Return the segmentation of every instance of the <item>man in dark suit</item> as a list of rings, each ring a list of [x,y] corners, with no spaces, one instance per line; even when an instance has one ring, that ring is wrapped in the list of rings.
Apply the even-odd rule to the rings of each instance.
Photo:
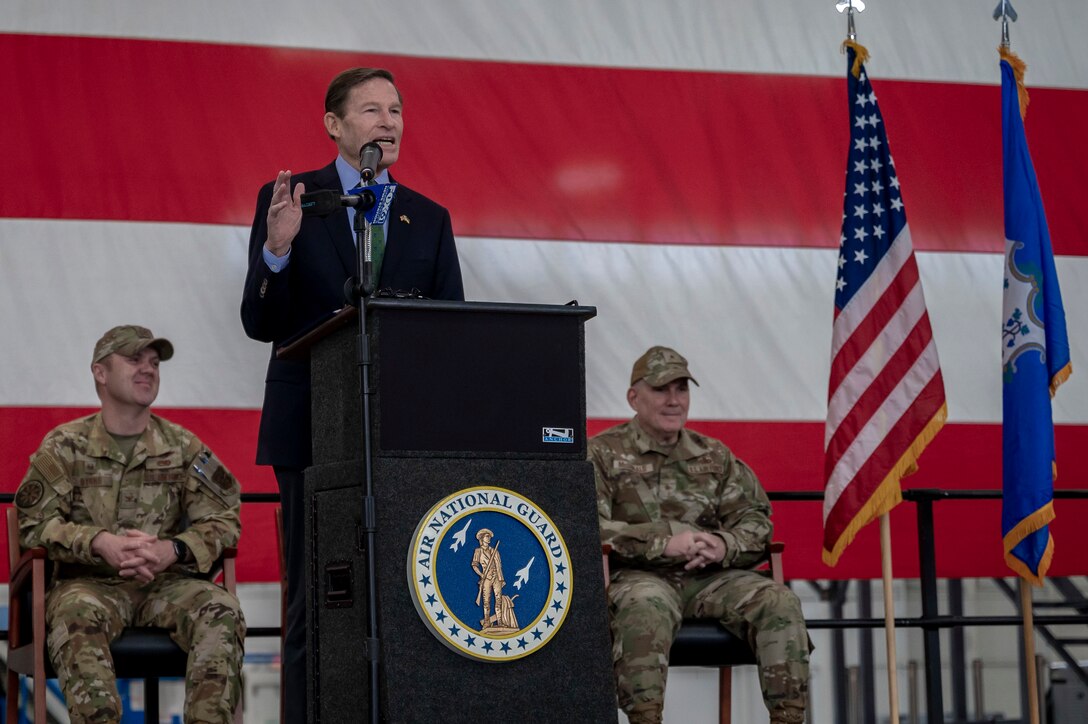
[[[390,183],[388,168],[398,160],[403,126],[401,97],[388,70],[354,67],[337,75],[328,86],[325,102],[324,127],[340,154],[325,168],[296,175],[283,170],[259,192],[249,246],[249,264],[241,307],[242,323],[249,338],[273,343],[258,439],[257,464],[273,465],[280,491],[287,564],[288,598],[284,660],[286,687],[286,722],[306,722],[305,600],[303,471],[311,462],[309,360],[276,360],[276,347],[345,305],[344,284],[355,272],[357,259],[352,228],[355,209],[342,209],[324,218],[302,216],[301,197],[305,191],[329,189],[344,193],[358,184],[360,148],[375,141],[383,150],[375,182]],[[399,184],[385,226],[374,226],[374,233],[385,237],[385,250],[379,267],[374,253],[377,289],[414,290],[431,299],[464,300],[464,292],[449,213],[444,207]]]

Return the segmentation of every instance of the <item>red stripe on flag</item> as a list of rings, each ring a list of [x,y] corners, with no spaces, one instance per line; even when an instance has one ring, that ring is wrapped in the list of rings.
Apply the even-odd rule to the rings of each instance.
[[[755,471],[767,491],[822,490],[823,426],[820,422],[779,422],[752,420],[692,420],[689,426],[723,441]],[[786,574],[789,578],[822,579],[879,578],[881,574],[877,525],[863,529],[833,569],[822,562],[822,501],[777,501],[772,504],[776,539],[786,542]],[[1000,500],[965,500],[939,502],[934,509],[938,575],[942,577],[1001,577],[1009,573],[1000,550]],[[904,481],[903,487],[1001,491],[1001,424],[948,424],[925,450],[926,464]],[[1088,574],[1088,527],[1080,523],[1088,514],[1088,500],[1058,500],[1061,513],[1051,529],[1063,541],[1050,572],[1052,576]],[[908,502],[892,511],[892,536],[897,578],[915,577],[919,574],[916,507]],[[1068,457],[1056,488],[1079,489],[1088,478],[1088,456]],[[1088,425],[1057,425],[1056,434],[1059,449],[1080,449],[1088,437]],[[594,434],[622,420],[590,420],[589,433]]]
[[[877,487],[894,471],[906,452],[913,445],[945,403],[942,377],[939,370],[912,403],[909,409],[895,424],[884,439],[853,475],[851,483],[844,488],[832,509],[825,517],[824,550],[832,551],[858,515],[859,510],[867,503]]]
[[[924,315],[914,326],[904,343],[888,360],[872,383],[856,399],[855,403],[834,432],[828,444],[824,470],[825,477],[829,478],[833,469],[855,438],[921,356],[932,339],[932,331],[928,315]]]
[[[321,127],[324,87],[336,72],[350,65],[384,65],[394,70],[405,98],[405,150],[395,170],[401,180],[450,206],[457,234],[485,237],[590,240],[722,245],[824,247],[838,235],[835,216],[826,212],[841,182],[841,152],[825,139],[840,138],[845,118],[841,81],[833,78],[581,67],[405,57],[316,50],[103,38],[4,34],[0,36],[0,82],[10,109],[0,147],[8,176],[19,180],[18,192],[0,196],[0,217],[136,220],[249,225],[257,188],[283,167],[301,170],[327,164],[336,152]],[[920,235],[916,249],[1001,252],[1003,233],[992,200],[1000,197],[1000,129],[991,122],[997,87],[885,80],[880,104],[897,122],[897,144],[912,151],[898,160],[904,178],[913,178],[911,218]],[[1034,115],[1030,131],[1040,184],[1048,189],[1055,252],[1088,256],[1088,206],[1081,203],[1080,169],[1088,166],[1088,144],[1069,144],[1071,120],[1088,116],[1088,92],[1033,88],[1033,103],[1058,105],[1062,111]],[[934,133],[928,108],[955,120]]]
[[[912,253],[867,316],[853,329],[833,360],[830,375],[830,392],[833,393],[887,325],[902,309],[902,302],[918,282],[919,276],[915,258]],[[843,332],[835,330],[834,336],[838,336]],[[837,317],[836,326],[840,323]]]
[[[275,493],[278,489],[271,468],[254,464],[259,410],[171,408],[156,409],[155,413],[190,430],[209,446],[238,479],[243,493]],[[63,423],[96,412],[97,408],[51,407],[0,407],[0,439],[4,440],[4,453],[0,458],[0,491],[14,493],[27,471],[30,457],[50,430]],[[253,504],[242,505],[242,529],[237,566],[239,581],[279,581],[278,562],[274,522],[274,504]]]
[[[739,457],[751,465],[768,491],[818,491],[822,490],[823,422],[799,422],[692,420],[689,426],[724,441]],[[821,562],[822,521],[820,500],[804,502],[774,502],[775,538],[787,542],[787,575],[792,578],[833,579],[880,577],[879,556],[874,530],[863,530],[833,569]],[[948,424],[926,451],[927,463],[910,481],[913,487],[1001,490],[1001,424],[952,424]],[[936,505],[939,576],[1005,576],[1008,570],[995,540],[1000,542],[999,501],[973,500]],[[221,457],[242,482],[243,492],[274,492],[277,488],[269,468],[252,465],[259,410],[172,409],[158,411],[195,432]],[[25,473],[29,457],[50,428],[94,410],[87,408],[0,408],[0,434],[4,455],[0,455],[0,491],[12,494]],[[239,564],[241,582],[278,581],[272,505],[247,503],[243,505],[243,526]],[[1056,576],[1088,574],[1088,528],[1080,522],[1088,518],[1088,501],[1058,500],[1061,514],[1051,528],[1063,541],[1049,574]],[[907,504],[892,512],[897,577],[917,576],[917,540],[913,507]],[[1088,456],[1067,456],[1056,489],[1080,488],[1088,477]],[[1059,425],[1055,428],[1058,450],[1081,449],[1088,438],[1088,425]],[[621,420],[590,419],[588,433],[593,435]]]

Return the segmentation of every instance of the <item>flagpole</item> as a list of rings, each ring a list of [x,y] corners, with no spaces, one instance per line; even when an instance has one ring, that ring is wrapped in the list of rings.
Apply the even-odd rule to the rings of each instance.
[[[1019,576],[1020,600],[1023,623],[1024,655],[1024,664],[1026,669],[1028,696],[1029,718],[1030,724],[1039,724],[1039,706],[1037,673],[1034,660],[1033,609],[1031,590],[1028,581]]]
[[[889,513],[885,512],[880,517],[880,536],[882,577],[885,623],[886,651],[890,719],[888,724],[899,724],[899,709],[896,635],[894,616],[894,604],[890,524]],[[846,11],[847,19],[847,36],[849,41],[856,41],[856,32],[854,18],[855,9],[859,12],[864,10],[864,3],[860,0],[845,0],[837,6],[840,12]]]
[[[881,562],[882,570],[888,680],[889,696],[890,724],[899,724],[899,701],[898,697],[894,608],[890,526],[890,518],[887,512],[880,516]],[[1031,724],[1038,724],[1034,720]]]

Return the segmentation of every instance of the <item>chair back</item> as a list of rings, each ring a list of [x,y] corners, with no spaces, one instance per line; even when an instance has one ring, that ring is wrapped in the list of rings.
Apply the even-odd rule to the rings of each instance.
[[[14,570],[19,560],[21,552],[17,512],[16,508],[13,506],[6,509],[6,525],[8,549],[9,561],[9,572]]]

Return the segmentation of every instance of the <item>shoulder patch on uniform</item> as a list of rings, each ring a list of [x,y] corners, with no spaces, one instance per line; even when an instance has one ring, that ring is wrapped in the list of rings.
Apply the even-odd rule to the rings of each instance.
[[[41,482],[36,480],[32,480],[21,485],[15,497],[16,506],[26,509],[32,508],[38,504],[42,499],[44,492],[44,488]]]
[[[32,463],[48,482],[54,482],[64,477],[64,471],[60,462],[50,452],[40,452],[33,458]]]
[[[192,463],[191,470],[207,489],[222,500],[226,504],[228,498],[234,490],[234,478],[210,450],[204,447]]]
[[[231,474],[221,464],[216,470],[211,479],[213,484],[217,485],[221,491],[226,492],[232,487],[233,482]]]

